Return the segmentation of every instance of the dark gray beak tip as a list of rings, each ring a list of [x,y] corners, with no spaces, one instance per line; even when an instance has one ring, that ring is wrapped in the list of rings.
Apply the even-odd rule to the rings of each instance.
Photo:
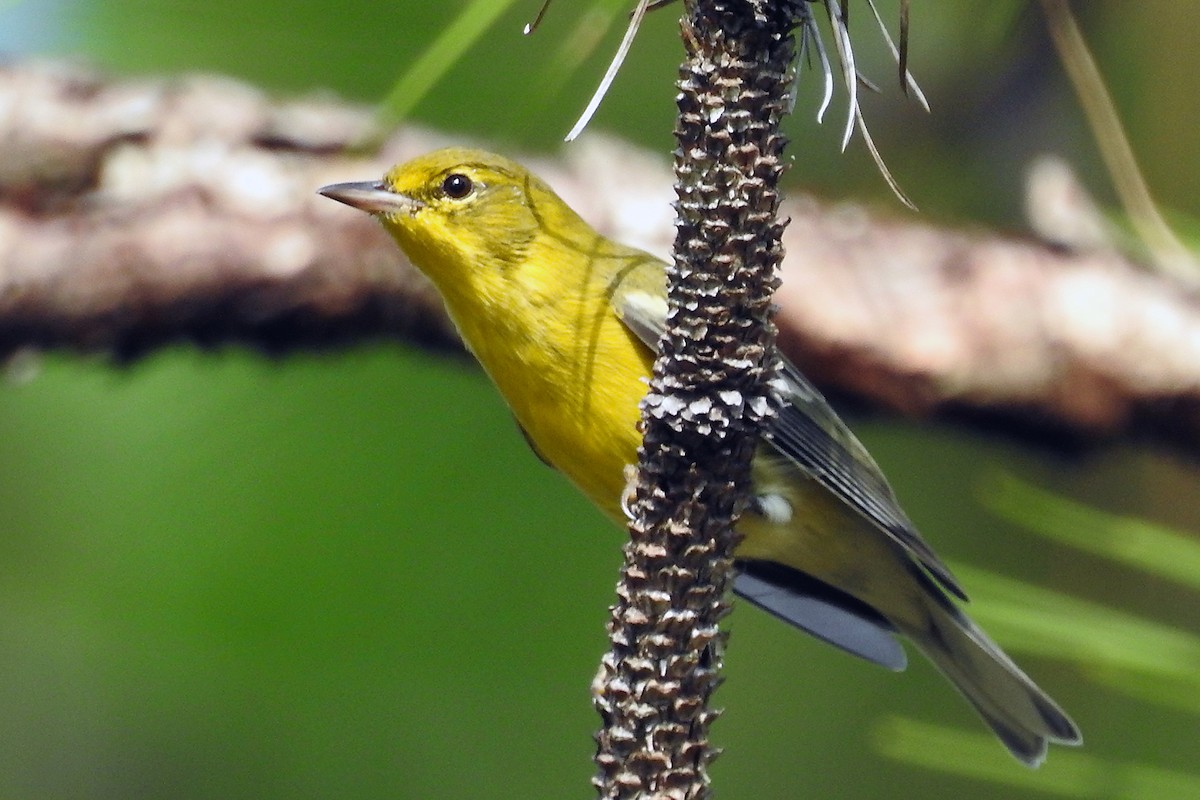
[[[401,213],[411,213],[420,207],[420,203],[406,196],[393,191],[380,181],[372,182],[351,182],[326,185],[317,190],[319,194],[368,213],[394,214]]]

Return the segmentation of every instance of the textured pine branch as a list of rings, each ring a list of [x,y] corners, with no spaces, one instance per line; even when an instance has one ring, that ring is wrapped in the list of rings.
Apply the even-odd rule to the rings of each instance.
[[[709,702],[720,681],[724,635],[718,623],[728,610],[735,522],[744,504],[757,436],[773,408],[770,384],[776,368],[770,306],[782,253],[778,187],[784,141],[778,130],[788,102],[789,68],[795,53],[792,32],[798,25],[804,4],[761,0],[698,0],[686,3],[683,34],[687,55],[679,81],[676,160],[677,224],[674,261],[668,271],[670,313],[642,414],[644,441],[631,494],[630,539],[609,627],[611,645],[595,682],[595,703],[605,725],[597,737],[597,787],[602,798],[708,798],[708,765],[719,752],[709,739],[709,728],[718,713]]]

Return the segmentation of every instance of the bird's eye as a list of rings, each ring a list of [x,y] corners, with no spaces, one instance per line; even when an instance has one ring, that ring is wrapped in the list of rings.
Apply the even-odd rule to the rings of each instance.
[[[452,199],[463,199],[473,191],[474,185],[470,178],[460,173],[455,173],[446,177],[443,182],[441,188],[442,192],[448,197]]]

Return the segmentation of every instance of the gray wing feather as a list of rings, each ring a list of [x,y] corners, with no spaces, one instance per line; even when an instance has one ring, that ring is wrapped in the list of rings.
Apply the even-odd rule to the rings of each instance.
[[[771,445],[801,471],[812,478],[898,543],[951,593],[964,600],[966,595],[956,578],[925,542],[900,507],[894,493],[871,456],[815,387],[803,375],[798,368],[781,355],[780,391],[783,403],[766,436]],[[655,350],[665,326],[666,303],[662,298],[642,292],[633,291],[614,296],[614,307],[621,320],[643,342]]]
[[[874,460],[815,387],[800,373],[799,369],[781,356],[784,405],[768,432],[768,437],[776,449],[852,508],[885,532],[901,545],[949,591],[963,600],[967,599],[961,586],[948,568],[921,537],[900,507],[893,491]]]

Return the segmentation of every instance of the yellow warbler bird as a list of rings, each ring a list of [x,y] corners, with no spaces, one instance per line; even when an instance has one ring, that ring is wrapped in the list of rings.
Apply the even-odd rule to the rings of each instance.
[[[445,148],[393,168],[380,182],[346,183],[322,187],[321,194],[377,216],[411,260],[435,284],[464,341],[499,388],[536,454],[570,478],[603,511],[620,521],[625,466],[637,462],[639,408],[667,312],[664,262],[600,236],[537,177],[509,159],[478,150]],[[1029,766],[1040,764],[1050,740],[1074,745],[1082,741],[1076,725],[956,605],[949,595],[966,600],[960,585],[912,526],[873,459],[798,368],[783,362],[784,405],[759,449],[753,467],[754,501],[742,519],[735,592],[791,624],[852,653],[898,671],[905,666],[905,653],[892,634],[907,636],[963,694],[1014,756]]]

